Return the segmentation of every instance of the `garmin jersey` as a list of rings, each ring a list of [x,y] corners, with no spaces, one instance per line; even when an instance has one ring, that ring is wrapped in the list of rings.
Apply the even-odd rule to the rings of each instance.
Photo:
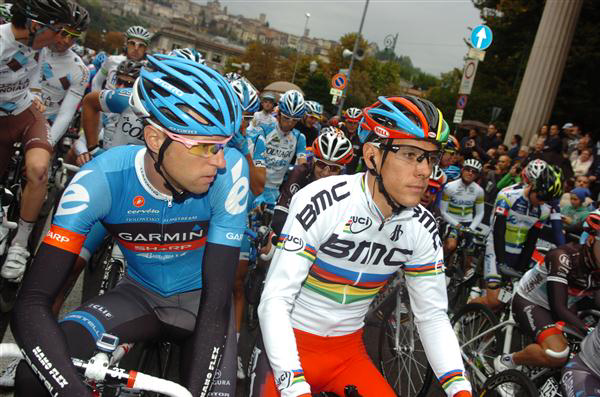
[[[40,81],[42,97],[42,102],[46,107],[44,114],[49,121],[54,122],[61,109],[61,105],[67,94],[72,94],[80,102],[84,94],[89,78],[89,71],[79,56],[69,49],[63,53],[52,52],[49,48],[44,48],[41,52],[41,77]],[[63,109],[63,111],[72,111],[74,115],[76,109]]]
[[[584,264],[584,259],[581,245],[574,243],[569,243],[549,252],[545,257],[537,260],[535,265],[523,275],[516,289],[516,293],[535,304],[551,310],[548,297],[547,281],[557,282],[568,286],[568,298],[567,307],[571,307],[584,297],[592,295],[592,291],[598,289],[600,285],[590,274],[589,270]]]
[[[508,254],[520,254],[526,240],[527,234],[532,227],[540,228],[550,219],[560,218],[560,213],[553,213],[551,218],[551,209],[549,205],[534,206],[524,195],[525,185],[519,184],[502,189],[498,194],[495,204],[495,210],[494,217],[500,215],[506,217],[505,249]],[[493,239],[493,233],[489,233],[488,239]]]
[[[474,208],[478,219],[483,217],[484,207],[484,189],[475,182],[471,182],[469,185],[465,185],[462,179],[460,178],[446,184],[443,189],[440,209],[445,220],[452,225],[460,223],[468,223],[473,221],[473,216]],[[481,221],[481,218],[476,225],[472,227],[474,229]]]
[[[120,114],[113,126],[104,128],[103,147],[106,149],[113,147],[130,144],[144,145],[143,125],[141,121],[133,111],[129,104],[132,88],[122,88],[113,90],[102,90],[99,97],[102,112]]]
[[[600,324],[597,324],[594,329],[592,333],[587,336],[581,343],[581,347],[580,351],[579,356],[589,369],[593,371],[596,377],[600,378],[600,360],[597,359],[600,355]]]
[[[95,223],[100,221],[116,241],[126,258],[128,275],[141,285],[163,296],[169,296],[202,288],[202,265],[206,242],[236,247],[240,246],[246,223],[247,193],[249,189],[247,162],[237,150],[225,149],[226,168],[219,171],[207,193],[189,196],[183,203],[176,203],[151,185],[145,172],[144,163],[145,147],[135,146],[121,146],[107,151],[82,167],[72,180],[62,197],[55,215],[52,226],[43,242],[73,253],[78,254],[87,234]]]
[[[258,128],[251,133],[262,134],[265,140],[266,149],[264,153],[265,163],[267,170],[265,188],[278,189],[282,182],[292,160],[295,156],[298,158],[306,158],[306,141],[304,136],[298,130],[294,129],[287,133],[282,132],[277,124],[267,127]]]
[[[111,55],[104,61],[99,70],[94,78],[95,80],[98,79],[96,83],[92,82],[92,90],[98,90],[103,88],[108,90],[112,90],[116,88],[117,80],[117,68],[121,62],[122,62],[128,58],[124,55]],[[104,87],[102,87],[100,81],[104,78]]]
[[[403,271],[420,337],[431,366],[449,396],[460,390],[471,390],[463,375],[463,365],[457,341],[447,315],[447,298],[441,240],[434,217],[421,205],[407,209],[389,219],[384,219],[372,199],[365,181],[365,172],[353,175],[335,176],[319,179],[295,193],[267,277],[259,308],[261,327],[267,353],[283,396],[309,393],[309,388],[305,381],[294,337],[293,328],[323,337],[347,335],[361,329],[370,303],[381,288],[397,271]]]
[[[39,65],[38,60],[40,53],[29,47],[16,41],[11,29],[11,23],[7,23],[0,25],[0,116],[13,115],[19,114],[30,106],[33,100],[33,96],[30,91],[30,87],[39,75]]]

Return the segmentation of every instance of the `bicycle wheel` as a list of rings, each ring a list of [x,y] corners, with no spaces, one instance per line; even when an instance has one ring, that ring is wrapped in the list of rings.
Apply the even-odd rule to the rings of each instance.
[[[493,360],[499,354],[498,343],[501,334],[499,329],[493,330],[482,336],[484,332],[499,324],[498,320],[492,311],[482,304],[467,304],[460,309],[453,317],[451,321],[458,340],[462,355],[465,365],[466,375],[470,381],[475,391],[481,390],[485,381],[494,374]]]
[[[481,397],[535,397],[539,396],[538,391],[533,383],[526,375],[519,371],[514,369],[508,369],[489,378],[485,383],[479,395]]]
[[[384,377],[399,396],[406,397],[414,396],[421,397],[426,395],[432,382],[433,372],[429,365],[424,349],[419,339],[417,330],[413,320],[413,315],[408,305],[404,305],[399,309],[393,308],[387,312],[380,326],[379,345],[379,367]]]

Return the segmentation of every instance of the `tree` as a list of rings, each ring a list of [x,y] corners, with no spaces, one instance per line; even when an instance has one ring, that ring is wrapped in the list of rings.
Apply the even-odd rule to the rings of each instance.
[[[231,63],[248,63],[252,66],[244,75],[255,85],[257,89],[261,90],[270,83],[275,81],[276,73],[278,62],[278,53],[276,48],[270,45],[264,44],[258,41],[248,43],[245,53],[241,56],[233,58],[226,67],[225,71],[235,71]]]

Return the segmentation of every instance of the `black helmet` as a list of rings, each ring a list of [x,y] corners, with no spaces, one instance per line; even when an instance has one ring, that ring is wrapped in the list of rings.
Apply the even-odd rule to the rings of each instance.
[[[72,21],[71,8],[66,0],[22,0],[15,3],[12,10],[13,15],[20,14],[29,19],[48,25],[52,25],[62,23],[69,25]]]
[[[533,183],[533,191],[536,192],[538,199],[548,202],[560,198],[563,192],[562,179],[562,171],[558,166],[549,165],[544,169],[543,169]]]
[[[126,59],[119,64],[117,68],[117,76],[121,75],[125,75],[136,79],[139,75],[141,67],[144,65],[142,62]]]
[[[78,4],[73,2],[69,2],[71,9],[71,21],[68,25],[72,28],[80,32],[86,31],[90,23],[90,17],[88,12],[85,8]]]

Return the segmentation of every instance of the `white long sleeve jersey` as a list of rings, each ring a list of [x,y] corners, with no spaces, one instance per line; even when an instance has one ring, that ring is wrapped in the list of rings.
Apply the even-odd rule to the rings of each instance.
[[[353,333],[364,326],[364,319],[370,303],[382,286],[400,269],[404,270],[409,295],[420,337],[433,370],[450,397],[460,390],[470,390],[470,385],[463,375],[464,369],[457,341],[447,315],[447,299],[441,243],[434,217],[422,205],[404,210],[400,214],[384,220],[372,198],[366,183],[366,174],[360,173],[355,175],[330,177],[317,180],[296,193],[292,199],[287,220],[281,234],[276,252],[271,264],[259,308],[259,316],[266,349],[276,380],[302,369],[292,328],[322,336],[338,336]],[[300,381],[292,383],[281,391],[283,397],[294,396],[310,392],[308,383]]]

